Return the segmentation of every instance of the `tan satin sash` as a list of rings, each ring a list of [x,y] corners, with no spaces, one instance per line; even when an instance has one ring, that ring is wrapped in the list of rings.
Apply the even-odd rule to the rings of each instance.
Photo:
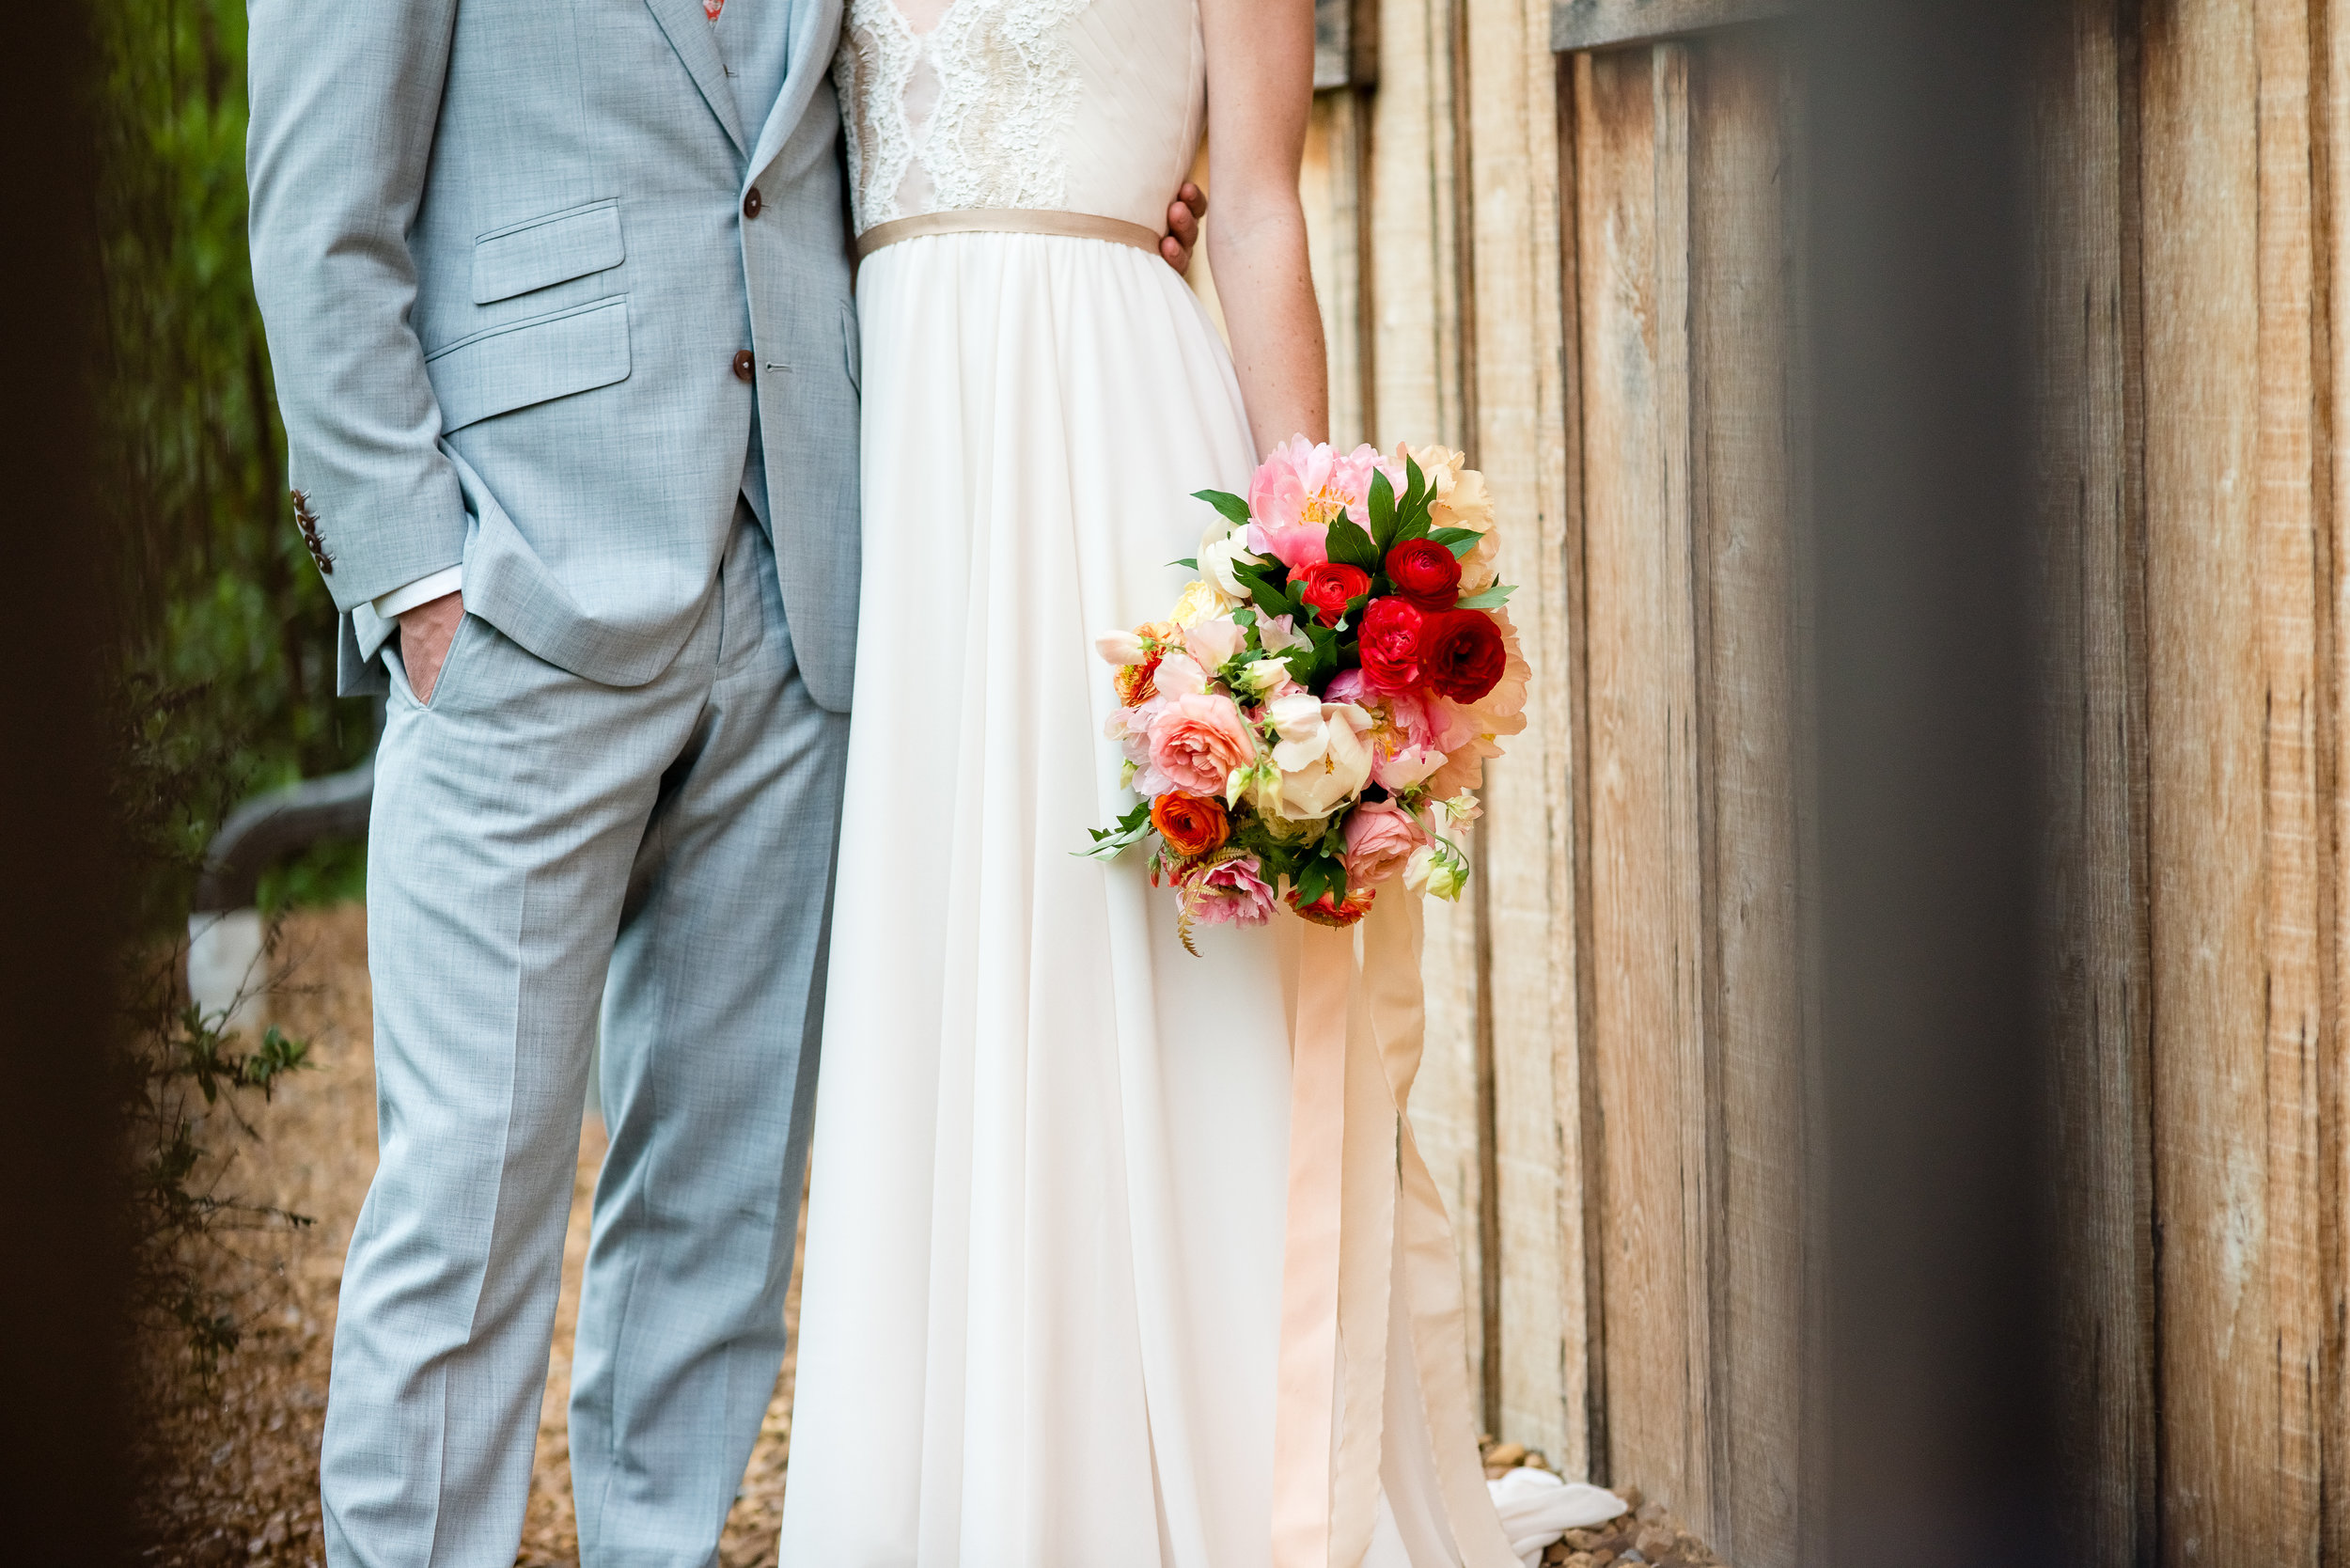
[[[1131,245],[1157,257],[1162,235],[1148,227],[1121,220],[1078,212],[1046,210],[962,210],[935,212],[876,225],[856,237],[856,256],[860,259],[889,244],[926,235],[963,233],[1012,233],[1097,239]]]
[[[1519,1568],[1499,1525],[1479,1459],[1467,1385],[1465,1319],[1457,1261],[1440,1193],[1415,1142],[1405,1108],[1424,1046],[1421,898],[1396,886],[1385,890],[1357,932],[1302,923],[1294,1005],[1292,1149],[1277,1414],[1273,1530],[1273,1568],[1358,1568],[1371,1537],[1380,1482],[1392,1282],[1403,1291],[1411,1363],[1434,1447],[1432,1458],[1454,1543],[1465,1568]]]

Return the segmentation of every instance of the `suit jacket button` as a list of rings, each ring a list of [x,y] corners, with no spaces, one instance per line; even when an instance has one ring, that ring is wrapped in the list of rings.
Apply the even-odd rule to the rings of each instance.
[[[733,372],[738,379],[745,383],[753,382],[755,373],[755,357],[750,350],[737,351],[732,361]]]
[[[753,186],[744,198],[743,211],[745,218],[756,219],[760,214],[763,206],[763,198],[759,189]]]

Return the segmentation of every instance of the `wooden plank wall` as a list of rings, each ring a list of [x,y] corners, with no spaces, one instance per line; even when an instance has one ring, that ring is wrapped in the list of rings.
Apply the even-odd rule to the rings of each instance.
[[[1494,480],[1542,698],[1528,734],[1492,777],[1479,900],[1437,919],[1429,961],[1434,1036],[1416,1110],[1456,1215],[1488,1420],[1574,1469],[1665,1496],[1742,1566],[1801,1560],[1806,1548],[1804,1347],[1807,998],[1798,957],[1802,426],[1791,78],[1752,28],[1548,56],[1542,8],[1523,0],[1377,0],[1378,87],[1324,102],[1316,262],[1327,297],[1346,431],[1465,446]],[[2075,0],[2052,8],[2034,133],[2047,752],[2048,922],[2060,1165],[2050,1213],[2073,1262],[2062,1296],[2070,1479],[2088,1501],[2072,1555],[2097,1563],[2349,1562],[2350,1075],[2342,1067],[2350,801],[2342,786],[2344,477],[2334,458],[2350,170],[2350,32],[2331,0]],[[1739,7],[1606,0],[1560,11],[1587,43],[1616,24],[1735,20]]]
[[[2344,1561],[2343,1263],[2340,566],[2334,408],[2344,45],[2335,10],[2321,0],[2076,0],[2051,50],[2041,114],[2043,389],[2055,655],[2057,833],[2062,1152],[2078,1190],[2060,1215],[2073,1266],[2065,1298],[2083,1482],[2095,1503],[2077,1548],[2097,1562]]]
[[[1432,922],[1432,1044],[1414,1110],[1457,1221],[1488,1425],[1567,1469],[1642,1486],[1753,1565],[1794,1561],[1800,1534],[1803,1067],[1803,1000],[1796,949],[1794,498],[1797,478],[1789,77],[1782,57],[1749,36],[1556,57],[1543,0],[1381,0],[1376,91],[1322,97],[1306,183],[1342,435],[1463,446],[1494,487],[1537,695],[1528,729],[1490,776],[1475,898]],[[1351,211],[1342,163],[1362,156]]]
[[[1581,779],[1589,803],[1591,1032],[1597,1106],[1584,1136],[1600,1139],[1595,1243],[1601,1262],[1606,1472],[1663,1498],[1741,1563],[1794,1562],[1801,1547],[1806,1016],[1798,938],[1796,760],[1800,736],[1796,581],[1801,432],[1793,308],[1797,294],[1791,71],[1774,34],[1747,32],[1575,55],[1569,145],[1575,191],[1586,726]]]

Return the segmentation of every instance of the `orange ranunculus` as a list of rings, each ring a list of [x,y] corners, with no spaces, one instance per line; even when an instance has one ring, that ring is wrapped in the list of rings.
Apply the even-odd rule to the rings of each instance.
[[[1195,859],[1222,846],[1230,837],[1230,822],[1225,807],[1220,801],[1178,791],[1167,791],[1153,799],[1151,814],[1152,824],[1176,855],[1184,859]]]
[[[1141,663],[1120,666],[1115,671],[1114,682],[1123,706],[1137,707],[1152,699],[1157,694],[1154,678],[1163,655],[1153,651]]]

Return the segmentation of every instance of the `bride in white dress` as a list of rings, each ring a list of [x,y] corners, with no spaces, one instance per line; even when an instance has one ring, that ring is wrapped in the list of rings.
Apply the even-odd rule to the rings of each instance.
[[[1295,184],[1310,89],[1310,0],[852,0],[838,64],[862,260],[864,569],[858,664],[816,1127],[797,1388],[780,1560],[791,1568],[1254,1568],[1269,1563],[1289,1106],[1289,1058],[1277,930],[1209,929],[1195,959],[1177,942],[1173,900],[1146,886],[1139,855],[1108,868],[1073,854],[1128,804],[1103,725],[1117,701],[1094,636],[1164,616],[1210,511],[1190,492],[1245,489],[1259,452],[1296,432],[1325,436],[1324,360]],[[1370,1563],[1427,1568],[1462,1562],[1439,1499],[1418,1412],[1391,1372],[1382,1501]],[[1157,252],[1161,215],[1210,127],[1215,211],[1209,245],[1238,360]]]

